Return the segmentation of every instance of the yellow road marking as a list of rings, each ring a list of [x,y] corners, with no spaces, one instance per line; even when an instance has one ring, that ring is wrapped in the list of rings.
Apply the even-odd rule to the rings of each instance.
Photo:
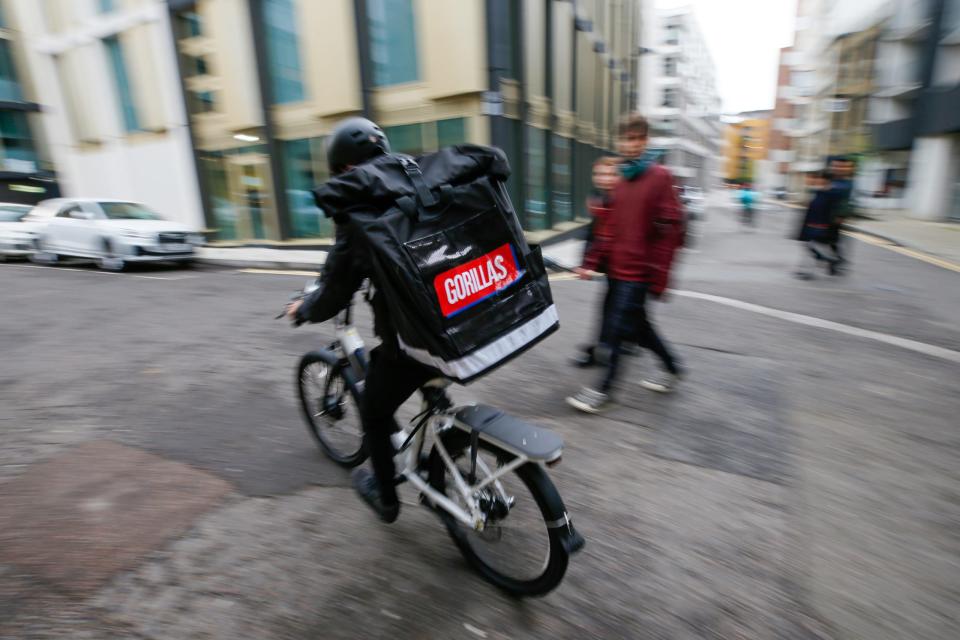
[[[960,273],[960,264],[955,263],[944,259],[938,258],[922,252],[895,244],[889,241],[869,235],[853,231],[843,231],[846,235],[870,244],[888,249],[901,254],[927,263],[945,269]]]

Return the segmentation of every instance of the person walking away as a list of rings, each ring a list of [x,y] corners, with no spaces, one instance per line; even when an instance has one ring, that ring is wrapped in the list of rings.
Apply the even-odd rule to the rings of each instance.
[[[799,267],[795,274],[798,279],[811,280],[818,263],[826,262],[828,271],[832,273],[839,259],[831,246],[831,226],[834,219],[834,209],[836,205],[836,193],[832,190],[830,176],[827,171],[820,171],[809,177],[809,186],[814,191],[805,213],[797,239],[804,243]]]
[[[622,179],[614,189],[611,222],[612,240],[609,244],[595,246],[587,255],[578,272],[585,279],[602,264],[607,263],[611,300],[604,322],[602,346],[610,355],[601,379],[595,388],[585,387],[565,401],[580,411],[598,413],[608,406],[610,394],[618,375],[623,342],[634,338],[661,358],[666,374],[662,380],[644,380],[641,384],[648,389],[663,392],[672,390],[683,371],[679,364],[650,321],[646,306],[649,296],[660,297],[666,289],[674,256],[683,239],[683,219],[670,172],[656,161],[660,154],[647,149],[649,126],[647,120],[637,113],[626,117],[620,124],[618,142],[624,162],[621,166]]]
[[[742,187],[740,193],[740,198],[742,209],[742,220],[743,224],[750,227],[754,226],[754,211],[756,196],[756,192],[753,191],[752,187],[749,183],[745,183]]]
[[[829,270],[830,275],[841,275],[847,261],[842,250],[842,233],[845,223],[853,215],[853,175],[856,167],[851,159],[841,156],[831,160],[830,165],[832,199],[834,204],[827,241],[831,248],[836,259],[830,263]]]
[[[591,216],[591,221],[585,246],[584,257],[592,251],[597,251],[604,254],[608,253],[607,248],[613,237],[611,229],[612,191],[620,179],[619,168],[620,159],[613,156],[603,156],[594,162],[592,176],[594,189],[587,199],[587,208]],[[596,341],[581,348],[579,353],[574,357],[574,365],[581,367],[589,367],[597,363],[596,345],[604,343],[603,328],[604,322],[611,300],[611,289],[608,283],[601,308],[598,336]],[[608,269],[605,261],[597,265],[596,272],[607,274]]]

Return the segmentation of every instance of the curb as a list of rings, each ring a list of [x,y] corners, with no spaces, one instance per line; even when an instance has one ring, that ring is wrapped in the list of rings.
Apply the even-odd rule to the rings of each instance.
[[[324,262],[302,262],[283,260],[266,260],[203,257],[198,257],[193,261],[198,264],[231,269],[256,269],[302,271],[308,271],[319,273],[323,266]],[[585,221],[571,228],[555,232],[542,240],[538,245],[545,247],[573,238],[580,238],[585,237],[589,222]],[[328,251],[323,251],[324,257]],[[329,246],[325,247],[329,250]]]
[[[896,239],[871,230],[866,229],[862,227],[850,225],[845,225],[846,229],[882,240],[896,246],[913,249],[918,251],[922,251],[926,253],[932,253],[924,249],[906,244]]]
[[[322,268],[322,263],[310,263],[278,261],[230,259],[198,258],[194,260],[198,264],[227,268],[242,269],[263,269],[278,270],[301,271],[310,271],[318,274]]]

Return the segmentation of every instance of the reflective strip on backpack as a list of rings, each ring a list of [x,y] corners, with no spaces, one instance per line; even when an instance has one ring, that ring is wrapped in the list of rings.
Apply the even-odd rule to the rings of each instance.
[[[560,321],[555,305],[551,305],[539,315],[492,342],[457,360],[445,361],[422,349],[411,347],[405,344],[402,338],[398,335],[399,346],[404,353],[421,363],[436,368],[446,376],[456,380],[465,380],[475,376],[504,360],[542,335]]]

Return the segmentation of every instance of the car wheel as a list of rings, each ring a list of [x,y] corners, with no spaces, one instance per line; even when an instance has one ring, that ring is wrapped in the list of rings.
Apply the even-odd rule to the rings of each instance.
[[[123,271],[126,265],[124,259],[114,253],[112,246],[108,239],[103,241],[103,255],[99,258],[97,263],[99,268],[107,271],[118,272]]]

